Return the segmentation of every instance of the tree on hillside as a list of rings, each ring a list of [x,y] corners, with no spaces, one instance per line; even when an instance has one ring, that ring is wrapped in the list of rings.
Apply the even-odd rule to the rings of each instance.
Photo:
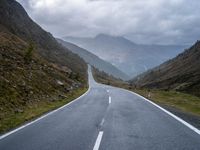
[[[27,49],[26,49],[24,57],[25,63],[30,63],[31,60],[33,55],[34,48],[34,44],[31,42],[30,42]]]

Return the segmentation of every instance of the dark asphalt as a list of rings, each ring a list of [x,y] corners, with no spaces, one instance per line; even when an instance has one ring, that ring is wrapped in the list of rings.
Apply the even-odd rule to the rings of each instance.
[[[103,134],[99,149],[102,150],[200,150],[200,135],[198,134],[153,105],[149,103],[140,97],[129,92],[121,89],[96,83],[93,79],[90,70],[89,72],[90,90],[86,95],[62,109],[6,137],[0,140],[0,150],[93,150],[98,135],[101,130]],[[111,98],[111,102],[109,105],[109,95]]]

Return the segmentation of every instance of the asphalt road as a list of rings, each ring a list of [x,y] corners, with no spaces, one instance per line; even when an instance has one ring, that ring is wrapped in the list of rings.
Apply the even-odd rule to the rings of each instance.
[[[99,150],[177,150],[200,150],[200,135],[198,134],[199,130],[194,131],[193,127],[189,127],[179,120],[179,121],[173,117],[141,97],[125,90],[96,83],[93,78],[89,70],[89,77],[90,89],[85,95],[72,103],[29,124],[6,135],[0,137],[0,150]]]

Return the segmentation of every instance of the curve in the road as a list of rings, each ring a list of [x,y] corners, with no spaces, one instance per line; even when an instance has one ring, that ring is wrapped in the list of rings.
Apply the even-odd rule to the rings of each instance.
[[[86,94],[83,95],[74,101],[31,122],[0,137],[0,150],[36,150],[40,149],[45,150],[120,150],[134,150],[132,149],[143,150],[147,149],[150,150],[198,150],[200,149],[200,139],[199,130],[156,104],[132,92],[106,85],[96,83],[92,76],[91,70],[89,67],[89,83],[90,87]]]

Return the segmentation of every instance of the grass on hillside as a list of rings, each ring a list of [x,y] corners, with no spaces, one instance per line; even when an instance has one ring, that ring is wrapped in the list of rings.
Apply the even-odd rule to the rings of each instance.
[[[148,90],[144,89],[137,89],[132,91],[139,94],[147,98],[158,104],[165,106],[169,106],[169,107],[177,109],[187,113],[200,116],[200,97],[199,97],[192,95],[175,91],[171,91],[155,90],[151,90],[150,92],[151,97],[149,99],[148,95]]]
[[[95,80],[100,83],[108,85],[112,85],[118,87],[128,88],[129,86],[128,82],[122,81],[124,80],[118,79],[116,78],[111,75],[109,75],[106,73],[102,71],[100,71],[97,69],[93,67],[92,70],[93,75]]]
[[[59,100],[53,101],[40,101],[36,103],[32,104],[28,106],[21,112],[13,113],[11,112],[6,116],[0,120],[0,133],[6,132],[7,131],[20,125],[21,125],[27,121],[34,119],[39,116],[40,116],[45,113],[60,107],[70,102],[81,95],[87,91],[87,88],[80,88],[70,92],[67,96],[67,98]]]
[[[61,64],[56,61],[48,61],[42,57],[38,52],[39,50],[37,45],[30,42],[24,41],[15,35],[6,31],[0,32],[0,98],[0,134],[5,132],[22,124],[27,121],[37,117],[44,113],[61,106],[69,102],[76,97],[82,94],[86,89],[82,88],[86,86],[86,69],[82,68],[78,73],[71,70],[68,66],[73,66],[72,64],[66,65]],[[82,76],[81,70],[85,70],[84,76]],[[80,68],[79,62],[75,61]],[[68,97],[64,99],[66,95]]]

